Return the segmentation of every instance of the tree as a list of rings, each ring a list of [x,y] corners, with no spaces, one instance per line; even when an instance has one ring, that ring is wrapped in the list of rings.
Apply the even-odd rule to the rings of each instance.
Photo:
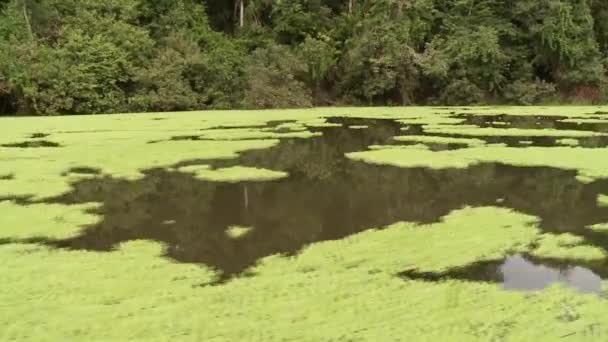
[[[336,66],[338,55],[338,51],[333,40],[329,36],[324,36],[321,38],[315,38],[308,36],[300,46],[300,52],[307,65],[309,81],[311,85],[313,95],[313,99],[317,101],[321,100],[322,94],[322,87],[324,82],[328,81],[329,76]]]
[[[595,38],[594,21],[588,1],[568,0],[543,0],[541,1],[527,2],[519,1],[514,8],[514,14],[520,21],[529,40],[528,45],[536,56],[533,61],[536,69],[541,71],[541,77],[551,82],[556,82],[563,88],[568,89],[583,84],[598,84],[604,76],[605,72],[600,51],[600,46]]]
[[[248,87],[245,93],[243,105],[247,108],[271,108],[308,107],[312,105],[312,95],[305,82],[307,73],[306,63],[287,47],[280,45],[275,45],[265,48],[261,48],[254,51],[252,60],[247,68]]]
[[[598,0],[518,0],[509,2],[498,0],[154,0],[0,0],[0,110],[4,113],[64,114],[79,113],[220,108],[300,106],[337,104],[466,104],[499,103],[533,104],[545,100],[597,102],[608,98],[606,71],[608,64],[608,4]],[[288,98],[290,90],[298,99]]]
[[[360,18],[349,38],[345,41],[340,62],[340,69],[343,76],[339,83],[342,96],[352,101],[374,104],[384,103],[405,105],[414,102],[414,91],[418,84],[420,69],[419,61],[421,54],[419,47],[425,39],[418,38],[424,35],[421,24],[428,20],[422,12],[426,3],[420,3],[418,7],[412,7],[408,14],[401,10],[401,6],[389,0],[362,3],[359,11]]]

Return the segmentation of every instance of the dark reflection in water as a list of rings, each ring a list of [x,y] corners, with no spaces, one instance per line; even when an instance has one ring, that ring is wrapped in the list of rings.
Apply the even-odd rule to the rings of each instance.
[[[85,167],[73,167],[61,174],[64,176],[71,174],[80,174],[95,175],[99,175],[103,172],[101,170],[97,168]]]
[[[537,116],[499,115],[483,115],[461,114],[453,117],[466,119],[462,124],[469,125],[474,125],[484,128],[508,128],[531,129],[545,129],[591,131],[603,133],[608,133],[608,119],[605,123],[573,122],[563,122],[569,117],[561,116]],[[559,146],[558,140],[563,139],[563,137],[510,137],[488,136],[486,137],[478,137],[489,143],[503,143],[511,147],[538,146]],[[587,148],[602,148],[608,146],[608,135],[604,136],[598,136],[574,138],[578,143],[579,146]],[[448,135],[456,137],[464,137],[461,135]],[[521,143],[524,141],[529,141],[532,143]],[[445,136],[445,134],[436,134]]]
[[[13,180],[14,178],[14,174],[10,173],[11,174],[0,174],[0,180]]]
[[[17,143],[9,143],[0,145],[1,147],[14,148],[31,148],[52,147],[60,147],[61,145],[57,143],[49,141],[41,140],[34,140],[30,141],[26,141]]]
[[[102,207],[95,212],[104,217],[100,223],[86,228],[79,236],[65,240],[45,240],[46,244],[60,248],[110,251],[122,242],[138,239],[160,241],[166,245],[166,256],[180,262],[202,263],[218,270],[222,281],[242,274],[263,257],[275,254],[293,255],[311,243],[339,239],[375,227],[383,227],[399,221],[434,223],[452,211],[467,206],[501,206],[539,217],[541,230],[554,233],[570,232],[584,238],[586,243],[605,249],[608,245],[608,235],[584,229],[589,225],[608,221],[608,208],[597,206],[598,193],[608,192],[608,182],[602,181],[584,185],[575,178],[577,172],[545,167],[517,167],[499,164],[482,164],[463,169],[402,168],[368,164],[347,159],[345,153],[364,150],[371,145],[386,145],[396,143],[391,137],[403,134],[400,124],[390,120],[348,119],[335,118],[330,121],[342,123],[344,127],[316,128],[323,136],[306,139],[284,139],[276,146],[268,149],[245,152],[238,159],[227,161],[193,161],[189,164],[205,163],[218,167],[241,165],[289,172],[289,178],[265,182],[222,183],[202,181],[189,174],[165,169],[147,170],[143,179],[133,181],[102,176],[77,181],[70,192],[47,201],[52,203],[75,204],[89,202],[102,202]],[[229,233],[234,226],[250,227],[243,235],[236,237]],[[367,125],[368,129],[348,129],[344,126]],[[607,275],[590,265],[590,269],[602,276]],[[469,272],[468,278],[474,280],[474,272]]]

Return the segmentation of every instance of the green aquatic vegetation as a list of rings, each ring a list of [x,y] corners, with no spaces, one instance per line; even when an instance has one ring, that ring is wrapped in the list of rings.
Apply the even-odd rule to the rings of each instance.
[[[585,340],[589,326],[598,326],[594,334],[608,334],[600,319],[608,314],[604,300],[595,295],[583,295],[558,285],[533,294],[507,291],[498,284],[461,280],[430,281],[404,279],[397,275],[404,271],[439,272],[477,262],[498,259],[516,253],[530,253],[539,257],[605,260],[602,251],[582,244],[580,238],[565,234],[541,234],[537,218],[500,207],[467,208],[453,211],[436,223],[424,225],[402,221],[386,227],[375,227],[347,238],[309,245],[296,255],[274,255],[262,259],[242,276],[221,285],[210,286],[219,273],[205,265],[181,264],[164,257],[168,246],[151,241],[129,241],[108,252],[55,249],[39,244],[18,243],[31,238],[68,238],[103,219],[98,202],[79,205],[35,204],[24,206],[0,200],[1,306],[11,310],[0,310],[0,340],[126,340],[159,341],[171,336],[181,340],[210,341],[339,340],[345,336],[368,341],[386,341],[398,336],[405,340],[459,340],[466,341],[513,340]],[[325,108],[273,111],[226,111],[112,116],[2,119],[0,143],[22,141],[39,132],[52,135],[43,139],[61,143],[62,148],[0,148],[0,197],[33,195],[35,199],[58,195],[70,189],[73,181],[97,175],[68,171],[80,167],[98,168],[101,175],[129,179],[140,179],[145,168],[170,168],[215,182],[258,181],[286,177],[284,170],[269,170],[240,166],[212,170],[203,160],[237,158],[241,152],[274,147],[286,133],[267,131],[268,121],[293,120],[275,128],[293,130],[299,138],[313,138],[302,126],[327,124],[325,117],[336,116],[430,120],[434,112],[443,112],[430,129],[480,129],[473,126],[459,126],[445,121],[450,112],[532,115],[543,114],[583,117],[601,109],[594,107],[566,108],[516,107],[449,109],[410,107],[406,108]],[[577,178],[589,182],[608,176],[608,148],[591,149],[567,146],[514,148],[499,144],[483,144],[482,139],[427,136],[410,136],[413,146],[371,145],[370,150],[348,153],[350,159],[402,167],[465,168],[478,163],[497,162],[522,166],[546,166],[579,171]],[[231,226],[225,233],[237,242],[248,239],[256,227]],[[468,149],[433,152],[424,143],[461,143],[467,141]],[[206,136],[219,140],[171,141],[172,136]],[[202,159],[204,164],[177,168],[177,163]],[[598,232],[608,229],[604,223],[587,227]],[[125,192],[125,201],[135,200],[137,193]],[[577,317],[565,323],[563,317]]]
[[[577,174],[576,179],[582,183],[587,184],[589,184],[595,181],[596,179],[592,177],[587,176],[583,174]]]
[[[349,153],[347,157],[357,160],[378,164],[384,164],[402,167],[460,168],[465,168],[471,165],[486,162],[496,162],[520,166],[545,166],[578,171],[581,178],[589,181],[608,177],[608,148],[587,149],[576,147],[527,147],[524,154],[521,148],[494,146],[473,147],[464,149],[449,151],[433,151],[426,149],[405,147],[397,149],[386,149]]]
[[[450,137],[430,136],[425,136],[408,135],[404,136],[398,136],[393,138],[398,141],[411,142],[430,143],[447,144],[453,143],[460,144],[465,144],[471,146],[477,146],[484,145],[486,142],[480,139],[469,138],[454,138]]]
[[[530,137],[534,136],[538,137],[542,137],[546,136],[551,137],[581,137],[604,136],[608,134],[598,132],[588,131],[565,130],[547,129],[530,129],[508,128],[500,128],[486,127],[488,128],[454,126],[450,127],[441,127],[435,126],[425,128],[425,133],[436,134],[448,134],[474,136],[517,136]]]
[[[80,205],[67,206],[51,204],[34,204],[26,206],[18,205],[10,201],[0,201],[0,240],[5,239],[25,239],[39,237],[44,237],[61,239],[73,236],[79,232],[82,227],[98,223],[99,217],[87,212],[100,206],[95,203]]]
[[[154,242],[136,241],[124,243],[117,250],[107,253],[54,250],[36,245],[0,245],[0,259],[3,263],[1,302],[12,309],[0,316],[0,336],[4,339],[51,341],[79,338],[90,340],[135,340],[160,341],[165,336],[176,336],[188,340],[212,340],[220,336],[222,340],[320,340],[337,339],[345,335],[364,340],[383,341],[398,335],[409,340],[439,339],[483,341],[498,331],[504,338],[549,340],[584,329],[586,325],[594,324],[606,314],[606,304],[595,296],[582,296],[559,286],[534,294],[506,291],[494,284],[459,281],[430,282],[399,279],[394,274],[414,266],[426,270],[440,270],[500,256],[523,248],[537,236],[534,218],[507,210],[490,208],[465,208],[448,215],[442,222],[423,227],[401,222],[383,230],[370,230],[346,239],[315,244],[294,257],[272,256],[261,261],[252,271],[252,276],[237,279],[220,286],[203,286],[214,278],[214,271],[201,265],[176,264],[162,257],[162,246]],[[579,316],[575,325],[565,324],[559,318],[565,305]],[[31,325],[44,324],[45,329],[32,329]],[[330,317],[331,324],[320,324]],[[298,310],[293,310],[294,303],[298,303]],[[387,332],[386,323],[393,327]],[[313,296],[315,300],[301,300]]]
[[[602,232],[608,232],[608,223],[599,223],[601,224],[597,224],[587,227],[588,228],[595,231]]]
[[[328,122],[324,119],[314,119],[310,120],[306,120],[297,122],[307,127],[315,127],[319,128],[326,127],[340,127],[343,125],[336,123],[330,123]]]
[[[305,125],[295,122],[291,122],[287,123],[283,123],[273,128],[268,128],[271,130],[279,131],[280,130],[301,131],[305,131],[307,129]]]
[[[174,136],[179,135],[198,136],[202,132],[198,129],[194,130],[190,129],[186,130],[157,130],[110,131],[94,132],[79,132],[57,133],[53,134],[52,140],[64,146],[72,146],[76,144],[86,144],[90,146],[98,146],[103,149],[104,144],[132,144],[130,143],[141,144],[142,142],[159,141],[165,141],[169,140]]]
[[[203,180],[218,182],[230,182],[253,181],[269,181],[288,177],[287,172],[282,172],[249,167],[235,166],[236,167],[214,169],[204,168],[206,167],[188,168],[181,168],[178,170],[195,173],[196,178]]]
[[[430,116],[428,115],[426,116],[414,118],[396,120],[403,124],[412,124],[433,125],[438,125],[447,124],[456,125],[465,122],[465,119],[446,116],[440,115],[434,115]]]
[[[608,207],[608,195],[599,195],[598,198],[598,205],[603,206],[604,206]]]
[[[204,164],[200,164],[198,165],[194,165],[179,167],[177,170],[181,172],[190,173],[196,173],[202,171],[206,171],[210,169],[212,167],[209,165]]]
[[[585,245],[584,239],[578,236],[566,233],[557,235],[551,234],[543,234],[537,242],[539,246],[531,252],[531,254],[539,257],[550,258],[563,258],[573,260],[597,260],[602,261],[606,259],[607,255],[599,248],[587,245]]]
[[[453,129],[469,129],[471,130],[480,128],[476,125],[470,124],[460,124],[456,125],[452,124],[428,124],[423,126],[425,133],[430,133],[435,129],[443,130],[444,129],[448,129],[446,130]]]
[[[282,133],[252,129],[216,129],[212,130],[208,130],[200,132],[200,139],[223,140],[233,140],[256,139],[267,139],[290,138],[309,138],[318,135],[318,134],[307,131],[301,131]]]
[[[404,146],[397,148],[373,149],[369,151],[348,153],[346,156],[351,159],[376,164],[383,164],[401,167],[420,167],[443,168],[465,168],[475,163],[475,161],[469,160],[447,152],[433,152],[424,145],[417,145],[413,146]]]
[[[231,228],[230,226],[226,232],[226,233],[230,238],[234,239],[238,239],[243,237],[253,230],[255,228],[251,227],[231,226]]]
[[[37,197],[47,197],[59,194],[68,190],[70,179],[62,174],[70,168],[84,166],[101,169],[105,174],[131,179],[142,178],[141,169],[160,167],[166,167],[185,160],[196,159],[224,159],[235,158],[239,152],[255,149],[267,148],[276,145],[279,140],[245,140],[223,141],[169,141],[153,144],[147,143],[147,138],[142,140],[125,144],[116,144],[112,142],[96,145],[77,144],[67,145],[59,149],[21,149],[17,151],[0,149],[0,154],[4,160],[0,160],[4,171],[15,175],[14,179],[5,181],[0,189],[0,196],[16,196],[33,195]],[[103,135],[97,138],[103,141]]]
[[[498,259],[508,256],[513,253],[526,250],[530,242],[538,236],[539,232],[536,228],[537,219],[531,216],[520,214],[507,209],[488,207],[480,207],[478,208],[467,208],[455,211],[443,218],[442,222],[432,225],[432,229],[424,229],[409,228],[408,242],[418,241],[417,246],[406,254],[412,253],[407,262],[410,266],[425,272],[436,271],[442,271],[448,268],[466,265],[476,261]],[[452,239],[457,239],[461,242],[471,247],[469,251],[461,250],[449,250]],[[447,250],[440,255],[430,256],[431,251],[441,250],[443,247]],[[509,237],[509,241],[501,240],[500,235]],[[478,231],[488,229],[482,234]],[[410,262],[411,258],[415,258],[415,262]]]
[[[583,124],[608,124],[608,118],[570,118],[566,119],[560,120],[560,122],[572,123]]]
[[[427,145],[420,143],[421,144],[403,145],[372,145],[368,146],[368,150],[373,151],[379,150],[396,149],[405,149],[403,148],[412,149],[416,149],[429,150],[429,148]],[[347,154],[347,156],[353,156],[356,154],[352,153],[351,154]],[[357,158],[352,158],[355,159]]]
[[[577,146],[579,145],[579,141],[577,139],[565,138],[566,139],[561,139],[557,140],[557,143],[562,145],[569,146]]]

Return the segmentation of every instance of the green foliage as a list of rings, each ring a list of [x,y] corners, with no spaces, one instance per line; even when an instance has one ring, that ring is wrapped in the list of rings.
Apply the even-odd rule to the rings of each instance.
[[[299,47],[300,53],[308,68],[308,82],[312,90],[314,103],[317,104],[332,101],[328,99],[330,93],[327,89],[323,89],[324,85],[326,86],[332,83],[338,61],[339,51],[335,46],[336,42],[326,35],[319,38],[314,38],[309,35]]]
[[[521,105],[529,105],[541,102],[543,99],[547,99],[555,95],[556,87],[552,84],[539,80],[527,82],[521,80],[517,80],[514,82],[509,84],[505,87],[503,95],[505,100],[508,102]]]
[[[153,44],[144,31],[128,22],[134,15],[134,1],[112,1],[100,3],[95,1],[86,1],[70,7],[63,2],[50,2],[45,4],[46,8],[37,8],[39,13],[46,13],[46,18],[34,21],[28,20],[19,20],[5,26],[1,45],[3,50],[11,48],[11,53],[2,60],[0,68],[16,93],[19,94],[20,111],[40,114],[115,112],[125,110],[126,95],[121,86],[128,83],[138,60],[143,63],[143,56],[151,49]],[[37,21],[52,22],[60,27],[52,37],[39,37],[37,32],[31,39],[15,32],[21,31],[30,23],[36,28]],[[24,5],[15,0],[11,5],[16,10]],[[65,14],[76,12],[70,16]]]
[[[598,42],[595,37],[594,26],[594,21],[588,1],[570,0],[544,0],[531,2],[518,2],[514,7],[514,15],[521,20],[524,27],[524,31],[528,36],[530,46],[535,55],[534,64],[547,70],[549,80],[557,82],[565,86],[588,84],[598,84],[605,76],[605,70],[603,64]]]
[[[227,44],[219,44],[205,50],[193,39],[182,33],[174,33],[162,40],[162,46],[149,64],[139,69],[134,78],[136,89],[136,93],[131,100],[132,109],[138,111],[164,111],[193,110],[199,108],[228,108],[235,105],[241,98],[240,88],[244,80],[244,57],[237,47]]]
[[[130,100],[131,109],[137,111],[168,111],[191,110],[202,106],[202,100],[192,88],[188,79],[185,77],[193,67],[202,62],[203,58],[200,50],[196,43],[179,34],[174,34],[164,39],[163,46],[149,64],[137,70],[133,79],[136,85],[136,92]]]
[[[381,22],[375,21],[365,22],[352,39],[346,42],[344,55],[341,62],[341,72],[343,76],[340,85],[344,95],[369,103],[388,102],[403,104],[410,104],[410,96],[417,79],[418,70],[415,64],[416,52],[408,45],[409,37],[407,22],[402,23],[387,21]]]
[[[280,44],[266,48],[260,48],[253,52],[252,59],[247,69],[248,87],[245,94],[243,104],[247,108],[271,108],[308,107],[312,105],[312,95],[305,82],[308,71],[306,63],[287,47]]]
[[[313,83],[317,83],[327,78],[328,73],[336,66],[338,50],[333,45],[333,43],[329,37],[325,37],[319,39],[308,36],[301,45],[302,55],[308,66],[308,70],[310,78]]]
[[[600,102],[607,99],[608,35],[608,4],[595,0],[520,0],[509,2],[498,0],[202,0],[111,0],[102,2],[95,0],[1,0],[0,8],[0,113],[59,114],[134,111],[162,111],[216,108],[303,106],[314,104],[467,104],[498,103],[531,104],[548,101]],[[240,17],[241,3],[243,10],[243,26]]]
[[[324,28],[330,26],[328,21],[331,11],[323,5],[321,0],[281,0],[275,2],[272,12],[273,24],[273,30],[276,34],[280,43],[288,44],[302,42],[307,35],[314,35]]]
[[[450,81],[443,91],[440,99],[441,103],[445,103],[450,105],[479,104],[483,102],[484,94],[483,90],[474,83],[466,79],[456,79]]]
[[[16,84],[21,87],[25,98],[30,107],[39,113],[49,114],[54,113],[90,113],[109,112],[124,109],[125,96],[117,84],[128,81],[130,71],[130,59],[128,53],[108,40],[106,36],[99,35],[89,36],[77,28],[65,34],[55,48],[45,47],[37,47],[29,62],[29,70],[35,73],[23,73]]]

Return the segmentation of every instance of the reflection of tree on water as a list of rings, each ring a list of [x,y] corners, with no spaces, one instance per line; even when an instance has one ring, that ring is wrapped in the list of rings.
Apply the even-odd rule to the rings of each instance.
[[[469,125],[474,125],[483,128],[496,128],[541,129],[550,129],[580,131],[608,132],[608,120],[605,122],[567,122],[568,116],[539,116],[517,115],[490,115],[465,114],[455,116],[465,120],[462,124]],[[485,136],[487,137],[477,137],[484,140],[488,143],[504,143],[510,146],[516,147],[533,146],[558,146],[559,137],[517,137]],[[608,146],[608,136],[592,136],[576,138],[580,146],[588,148],[602,148]],[[522,144],[522,140],[526,140],[532,143],[528,145]]]
[[[293,254],[313,242],[339,239],[370,228],[382,227],[400,221],[427,223],[435,222],[452,211],[467,206],[499,205],[540,217],[542,229],[553,232],[569,231],[587,238],[587,242],[603,248],[608,246],[608,236],[583,229],[587,225],[608,221],[608,208],[597,207],[597,192],[608,189],[606,181],[585,185],[576,180],[574,172],[550,168],[524,168],[495,164],[483,164],[464,169],[431,170],[424,168],[402,168],[367,164],[346,159],[344,153],[364,150],[368,145],[392,143],[392,137],[401,134],[399,125],[389,120],[353,120],[349,123],[369,125],[370,129],[322,128],[323,136],[315,138],[282,140],[280,144],[269,149],[246,152],[237,160],[230,162],[210,162],[218,165],[235,164],[287,171],[290,178],[267,182],[218,183],[201,181],[188,174],[159,169],[147,171],[144,179],[134,181],[106,178],[79,181],[71,192],[50,201],[56,203],[102,202],[102,222],[85,230],[80,236],[68,240],[47,242],[53,246],[98,250],[110,250],[120,242],[136,239],[156,240],[167,244],[166,256],[179,261],[202,263],[218,269],[224,277],[239,274],[263,257],[278,253]],[[232,226],[254,227],[251,231],[238,238],[230,237],[226,232]]]

